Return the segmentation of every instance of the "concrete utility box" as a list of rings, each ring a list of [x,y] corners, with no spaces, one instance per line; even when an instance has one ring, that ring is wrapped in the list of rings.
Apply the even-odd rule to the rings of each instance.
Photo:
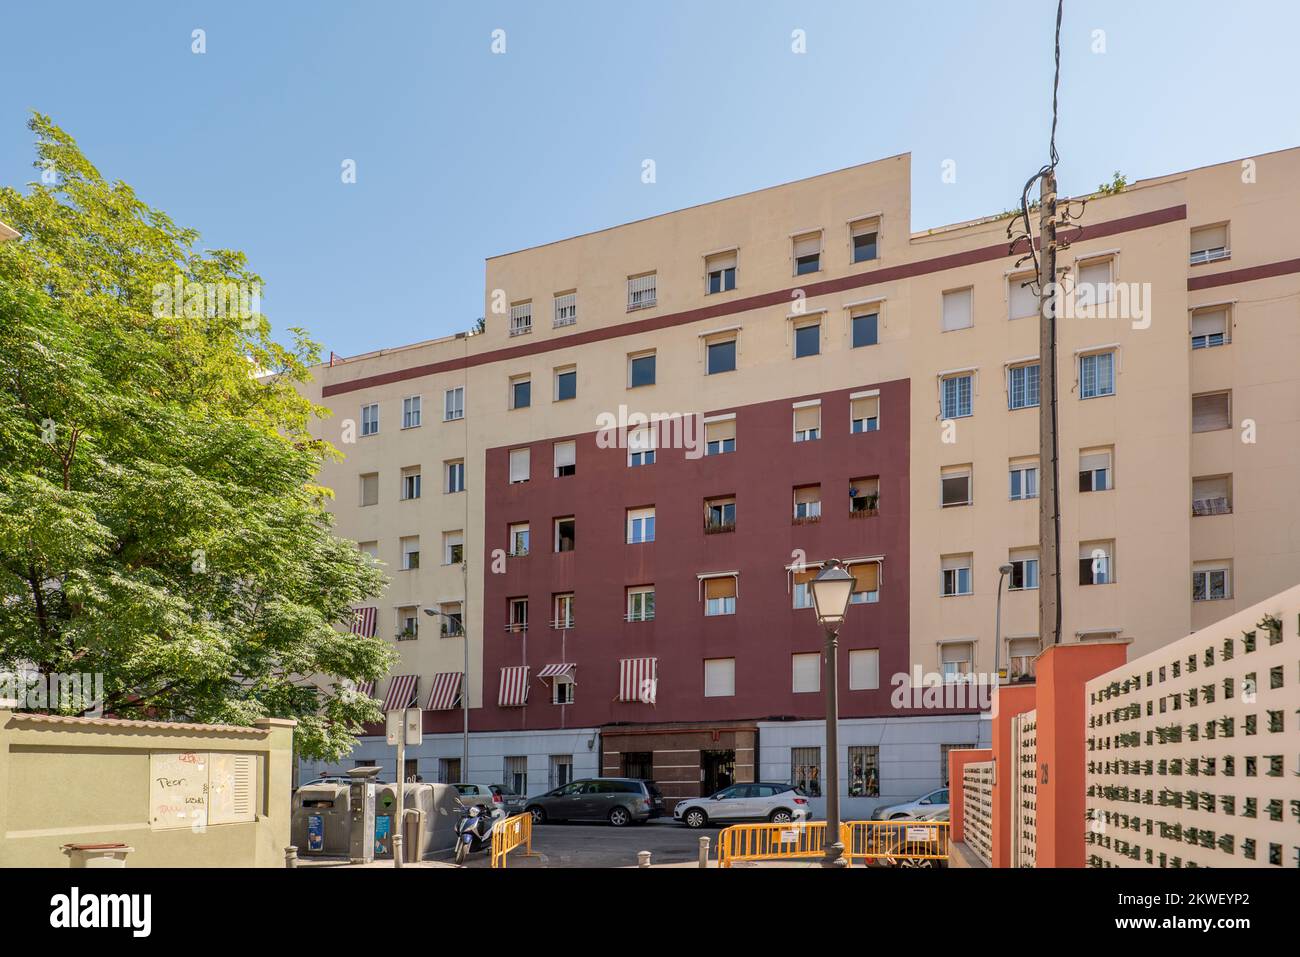
[[[456,789],[449,784],[404,784],[405,826],[403,832],[403,858],[408,861],[422,860],[455,847],[454,831],[461,809]],[[397,810],[397,785],[388,784],[377,787],[375,817],[375,858],[393,859],[392,838]]]
[[[291,840],[302,857],[348,856],[350,851],[351,807],[351,786],[343,783],[322,783],[303,786],[293,797],[291,828]]]
[[[348,857],[352,863],[367,863],[374,860],[376,846],[376,785],[374,779],[380,769],[376,767],[359,767],[349,770],[349,831]]]

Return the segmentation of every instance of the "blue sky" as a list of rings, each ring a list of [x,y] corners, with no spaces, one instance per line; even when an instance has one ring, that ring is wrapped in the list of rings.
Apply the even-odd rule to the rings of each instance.
[[[203,246],[243,248],[267,283],[262,306],[276,327],[303,326],[326,348],[345,355],[465,330],[482,311],[484,257],[902,152],[913,153],[913,229],[930,227],[1007,209],[1046,155],[1054,0],[915,2],[804,0],[542,2],[153,0],[35,4],[9,2],[0,21],[0,182],[19,185],[33,179],[29,110],[45,111],[72,134],[105,175],[129,181],[143,198],[203,233]],[[1087,192],[1118,169],[1134,179],[1300,144],[1300,117],[1292,95],[1300,3],[1200,0],[1067,0],[1062,55],[1061,190]],[[191,31],[206,30],[207,53],[191,53]],[[641,162],[655,159],[657,183],[641,183]],[[341,183],[343,160],[357,161],[357,183]],[[505,30],[506,54],[490,52],[494,29]],[[957,161],[955,184],[940,179],[945,159]],[[806,32],[807,53],[790,50],[795,29]],[[1105,30],[1105,53],[1094,52],[1093,30]]]

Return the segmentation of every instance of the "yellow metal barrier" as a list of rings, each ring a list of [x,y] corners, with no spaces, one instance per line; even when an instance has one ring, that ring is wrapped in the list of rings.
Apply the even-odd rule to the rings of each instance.
[[[495,868],[507,866],[507,855],[521,846],[525,847],[525,857],[535,856],[531,850],[532,826],[531,814],[525,813],[500,821],[493,829],[490,856],[490,867]]]
[[[769,823],[729,826],[719,833],[717,846],[719,866],[725,868],[738,861],[786,860],[820,856],[824,853],[825,822],[794,822],[789,824],[775,824]]]
[[[921,861],[946,861],[949,856],[950,821],[924,821],[901,819],[903,820],[846,822],[841,827],[842,839],[845,849],[844,856],[851,861],[879,860],[897,864]]]
[[[844,858],[849,863],[873,860],[897,863],[948,859],[949,832],[950,824],[946,821],[897,820],[844,822],[840,827],[840,840],[844,846]],[[771,824],[733,825],[719,832],[717,847],[719,866],[725,868],[737,861],[776,861],[823,856],[825,849],[825,822]]]

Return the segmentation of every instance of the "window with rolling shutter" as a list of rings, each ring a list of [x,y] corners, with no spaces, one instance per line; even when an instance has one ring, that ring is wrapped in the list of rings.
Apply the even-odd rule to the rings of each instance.
[[[821,653],[792,654],[792,663],[793,693],[814,693],[820,691]]]
[[[956,681],[965,680],[965,676],[970,675],[973,669],[974,642],[953,641],[943,643],[940,648],[940,656],[942,672],[945,681]]]
[[[360,476],[360,505],[364,507],[376,505],[378,500],[379,481],[377,473],[371,473]]]
[[[710,616],[729,615],[735,613],[737,589],[736,577],[728,576],[704,579],[705,615]]]
[[[737,254],[735,249],[727,252],[719,253],[706,258],[706,294],[713,294],[733,290],[736,286],[736,276]]]
[[[874,649],[849,650],[849,690],[873,690],[879,688],[879,651]]]
[[[972,504],[972,491],[971,468],[968,464],[963,466],[941,468],[941,506],[945,508]]]
[[[794,488],[793,493],[793,518],[796,522],[817,521],[820,517],[820,485],[810,485]]]
[[[1230,334],[1229,311],[1227,306],[1220,306],[1193,312],[1191,322],[1191,346],[1192,350],[1210,348],[1228,344],[1231,340]]]
[[[720,659],[704,659],[704,697],[729,697],[735,695],[735,658],[722,658]]]
[[[973,291],[970,287],[943,293],[942,302],[942,330],[946,332],[972,327],[973,323]]]
[[[1111,296],[1113,279],[1113,259],[1106,258],[1080,264],[1078,268],[1078,277],[1075,287],[1076,302],[1085,309],[1092,304],[1100,304],[1108,302]]]
[[[818,439],[820,434],[820,403],[812,405],[794,407],[793,424],[794,431],[793,438],[794,442],[810,441]]]
[[[530,477],[530,448],[522,448],[509,451],[509,481],[511,484],[529,481]]]
[[[1008,318],[1013,320],[1038,316],[1040,301],[1036,291],[1034,273],[1024,273],[1008,277]]]
[[[855,581],[851,595],[851,603],[876,603],[879,599],[879,576],[880,566],[878,562],[873,561],[859,563],[852,565],[848,569],[853,576]]]
[[[1082,542],[1079,547],[1079,585],[1099,585],[1114,582],[1114,542],[1110,541]]]
[[[705,425],[706,455],[712,455],[724,454],[736,451],[736,420],[734,414],[724,420],[706,420]]]
[[[793,600],[793,607],[797,609],[810,608],[814,607],[810,583],[818,575],[819,568],[806,568],[802,571],[795,571],[792,576]]]
[[[1035,660],[1041,649],[1041,640],[1037,637],[1012,638],[1008,642],[1009,677],[1013,680],[1022,676],[1033,676],[1035,671]]]
[[[972,593],[972,581],[971,570],[972,558],[970,554],[945,556],[941,558],[941,595],[946,596],[968,595]]]
[[[1192,507],[1193,516],[1228,514],[1232,512],[1232,477],[1228,475],[1193,478]]]
[[[876,260],[878,253],[878,243],[879,219],[874,218],[854,222],[850,226],[852,249],[852,258],[854,263]]]
[[[1195,395],[1192,398],[1192,431],[1197,433],[1227,429],[1231,428],[1231,391]]]
[[[1228,258],[1230,254],[1228,235],[1228,224],[1221,224],[1193,229],[1191,235],[1190,264],[1196,265]]]
[[[576,474],[576,443],[572,441],[555,442],[553,446],[554,460],[554,476],[558,478]]]
[[[872,396],[862,396],[851,399],[851,433],[873,432],[879,430],[879,408],[880,400],[878,395]]]
[[[800,275],[820,271],[821,232],[814,232],[795,237],[793,241],[794,275]]]
[[[1113,452],[1110,448],[1081,449],[1079,471],[1079,492],[1092,492],[1105,491],[1114,487],[1113,466]]]

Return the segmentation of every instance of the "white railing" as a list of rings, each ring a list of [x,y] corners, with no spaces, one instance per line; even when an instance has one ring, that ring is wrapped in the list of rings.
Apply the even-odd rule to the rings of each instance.
[[[516,336],[530,333],[532,328],[531,303],[511,306],[509,321],[509,336]]]
[[[1230,249],[1226,247],[1217,247],[1208,249],[1193,251],[1190,256],[1190,264],[1201,264],[1229,258],[1230,254]]]
[[[1192,512],[1194,516],[1202,516],[1226,514],[1230,514],[1232,510],[1229,499],[1224,496],[1202,499],[1193,499],[1192,506]]]
[[[986,866],[992,866],[993,761],[969,763],[963,766],[963,831],[965,843]]]
[[[1012,766],[1014,777],[1011,818],[1013,826],[1014,867],[1036,868],[1036,814],[1038,769],[1036,757],[1036,710],[1013,716],[1012,723],[1013,759]]]
[[[1300,691],[1295,664],[1300,658],[1300,590],[1298,586],[1087,682],[1086,743],[1086,849],[1088,866],[1215,867],[1295,867],[1300,864],[1300,804],[1296,783],[1300,767]]]
[[[553,326],[558,328],[576,323],[576,293],[571,293],[563,296],[559,296],[554,299],[554,317]]]

